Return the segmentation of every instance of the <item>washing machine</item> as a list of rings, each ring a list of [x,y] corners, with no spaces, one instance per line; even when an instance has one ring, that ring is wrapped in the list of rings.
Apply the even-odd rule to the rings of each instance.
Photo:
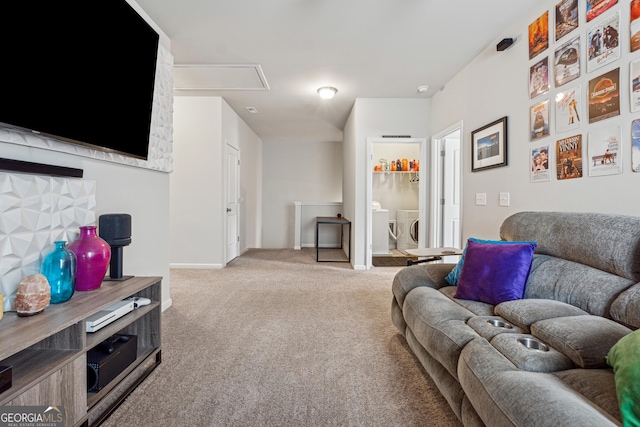
[[[403,250],[417,248],[418,244],[419,218],[419,210],[397,210],[396,213],[397,241],[397,250]]]
[[[386,209],[382,209],[379,203],[374,202],[372,208],[372,255],[389,255],[388,244],[388,235],[389,211]]]

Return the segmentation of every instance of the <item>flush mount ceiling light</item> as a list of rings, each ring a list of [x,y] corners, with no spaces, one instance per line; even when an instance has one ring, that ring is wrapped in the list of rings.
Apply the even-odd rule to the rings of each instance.
[[[337,93],[337,89],[333,87],[325,86],[327,87],[322,87],[317,90],[318,93],[321,98],[326,99],[332,99],[335,95]]]
[[[423,86],[419,86],[417,89],[419,93],[424,93],[428,91],[429,87],[430,86],[424,85]]]

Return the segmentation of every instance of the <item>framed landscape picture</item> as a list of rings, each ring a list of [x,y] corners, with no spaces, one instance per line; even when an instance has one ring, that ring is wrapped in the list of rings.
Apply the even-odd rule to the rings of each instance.
[[[506,116],[471,132],[472,146],[472,172],[503,166],[507,166],[507,118]]]

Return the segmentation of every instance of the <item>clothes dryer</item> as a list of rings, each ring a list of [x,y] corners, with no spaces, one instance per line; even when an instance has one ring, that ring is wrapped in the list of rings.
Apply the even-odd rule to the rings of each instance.
[[[396,213],[397,239],[397,250],[404,250],[418,247],[419,215],[419,210],[397,210]]]

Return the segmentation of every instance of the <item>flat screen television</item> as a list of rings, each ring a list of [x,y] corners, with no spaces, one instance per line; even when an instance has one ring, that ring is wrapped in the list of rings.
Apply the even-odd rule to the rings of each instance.
[[[0,53],[2,60],[0,71],[0,126],[10,127],[105,151],[114,152],[141,159],[147,159],[148,153],[159,34],[124,0],[111,0],[100,2],[81,0],[61,0],[57,1],[6,1],[0,3]]]

